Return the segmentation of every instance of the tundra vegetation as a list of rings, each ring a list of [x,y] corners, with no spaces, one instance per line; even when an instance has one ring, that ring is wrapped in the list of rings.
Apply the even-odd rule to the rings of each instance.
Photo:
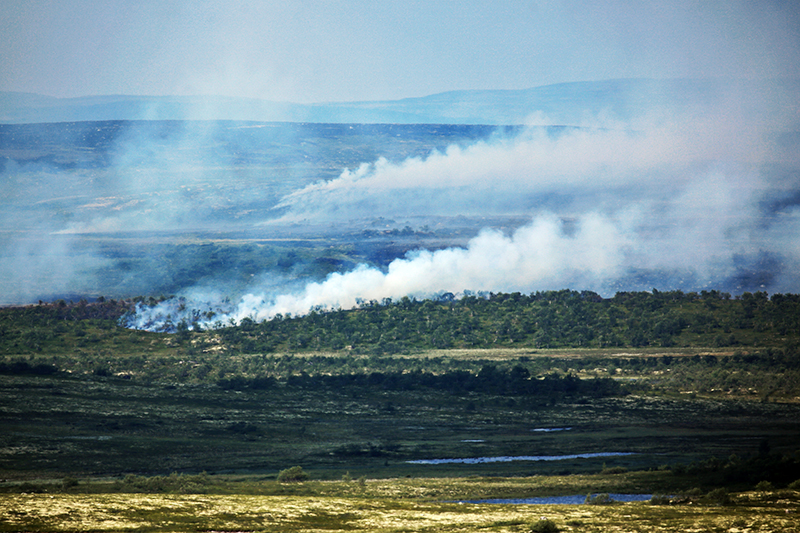
[[[361,307],[203,330],[178,323],[172,333],[129,330],[122,325],[135,304],[155,305],[159,299],[63,301],[0,309],[0,477],[0,531],[184,531],[188,530],[285,531],[553,531],[792,530],[800,527],[800,451],[797,444],[800,433],[800,297],[793,295],[657,292],[620,293],[605,299],[588,292],[558,291],[529,294],[472,295],[427,301],[365,302]],[[585,505],[518,505],[468,502],[590,494]],[[613,494],[653,494],[648,502],[617,503]],[[428,464],[432,459],[473,459]]]

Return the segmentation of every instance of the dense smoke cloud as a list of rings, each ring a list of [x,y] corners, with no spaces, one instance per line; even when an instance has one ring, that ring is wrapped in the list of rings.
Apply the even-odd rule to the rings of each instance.
[[[574,287],[600,288],[606,280],[620,275],[624,270],[623,262],[630,242],[624,223],[616,222],[598,214],[591,213],[580,218],[568,232],[561,220],[551,215],[538,216],[532,223],[517,230],[509,236],[493,230],[484,230],[464,248],[450,248],[437,251],[417,250],[391,262],[385,271],[363,265],[349,272],[330,274],[325,281],[309,283],[299,291],[287,293],[266,292],[246,294],[237,304],[224,309],[212,303],[198,304],[208,298],[188,299],[182,312],[174,301],[152,308],[141,307],[133,323],[136,327],[169,329],[181,320],[194,321],[191,315],[200,304],[202,312],[209,309],[223,313],[210,317],[197,315],[200,326],[223,325],[249,318],[260,321],[280,315],[303,315],[312,309],[326,309],[353,308],[365,302],[406,297],[426,298],[447,292],[461,294],[465,289],[479,292],[502,291],[528,291],[553,287]]]
[[[302,315],[313,309],[353,308],[366,301],[405,297],[428,298],[446,292],[461,294],[465,291],[520,292],[566,288],[593,290],[608,296],[619,290],[719,288],[736,292],[757,289],[787,292],[798,291],[800,217],[796,201],[798,154],[774,143],[775,130],[730,111],[697,117],[648,118],[633,124],[606,124],[602,127],[549,128],[531,127],[513,138],[495,139],[396,163],[380,160],[344,172],[336,179],[315,183],[285,196],[278,205],[283,211],[281,221],[341,222],[379,215],[400,220],[429,216],[526,215],[531,222],[507,233],[487,228],[462,247],[414,251],[381,269],[364,265],[293,291],[253,290],[205,324],[237,322],[246,317],[261,321],[282,314]],[[163,323],[164,309],[141,310],[139,325]]]

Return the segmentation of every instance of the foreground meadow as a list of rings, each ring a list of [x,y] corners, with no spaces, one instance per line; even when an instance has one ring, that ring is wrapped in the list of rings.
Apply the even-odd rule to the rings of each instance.
[[[649,502],[617,503],[606,505],[516,505],[481,504],[370,496],[307,496],[122,494],[25,494],[3,495],[0,500],[3,511],[0,520],[0,531],[326,531],[399,531],[495,531],[499,532],[552,531],[654,532],[665,531],[778,531],[785,532],[800,531],[800,492],[783,491],[778,493],[742,493],[731,496],[726,505],[705,501],[691,501],[676,505],[654,505]],[[391,483],[385,480],[377,484]]]

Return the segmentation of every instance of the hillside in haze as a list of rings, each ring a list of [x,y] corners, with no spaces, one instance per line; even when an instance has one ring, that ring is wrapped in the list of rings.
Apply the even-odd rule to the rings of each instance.
[[[651,112],[680,112],[725,104],[733,97],[749,106],[771,107],[797,98],[800,87],[796,80],[776,82],[768,85],[752,82],[737,82],[705,80],[663,80],[628,79],[591,82],[564,83],[521,90],[473,90],[445,92],[424,97],[388,101],[300,104],[218,96],[89,96],[77,98],[56,98],[34,94],[7,92],[0,93],[0,123],[64,122],[108,120],[239,120],[334,123],[407,123],[470,124],[523,124],[527,123],[576,124],[594,120],[602,114],[617,120],[626,120]]]

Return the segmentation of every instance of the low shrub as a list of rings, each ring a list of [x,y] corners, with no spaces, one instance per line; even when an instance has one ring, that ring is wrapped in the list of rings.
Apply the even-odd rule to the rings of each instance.
[[[553,520],[546,518],[542,518],[531,525],[530,530],[531,533],[555,533],[559,531],[557,524]]]
[[[46,486],[40,484],[36,484],[28,482],[24,482],[19,485],[19,493],[42,493],[47,492]]]
[[[207,486],[214,482],[206,472],[194,475],[182,474],[174,472],[167,476],[141,476],[133,474],[127,474],[121,482],[116,485],[118,489],[125,492],[164,493],[199,494],[208,492]]]
[[[608,493],[601,493],[595,495],[589,494],[584,501],[584,504],[593,505],[607,505],[615,503],[615,502]]]
[[[669,495],[664,495],[654,494],[648,502],[652,505],[669,505],[672,503],[672,499]]]
[[[79,484],[78,480],[69,476],[67,476],[62,479],[61,484],[61,489],[65,491],[77,486]]]
[[[301,482],[305,481],[309,479],[309,475],[303,471],[302,467],[298,466],[295,466],[290,468],[280,471],[277,477],[277,481],[280,483],[286,483]]]
[[[718,488],[713,490],[706,494],[705,498],[712,503],[719,505],[725,505],[723,506],[731,505],[734,503],[729,493],[726,489],[722,488]]]
[[[763,492],[771,491],[775,488],[774,487],[772,483],[768,481],[761,481],[755,485],[755,490]]]

